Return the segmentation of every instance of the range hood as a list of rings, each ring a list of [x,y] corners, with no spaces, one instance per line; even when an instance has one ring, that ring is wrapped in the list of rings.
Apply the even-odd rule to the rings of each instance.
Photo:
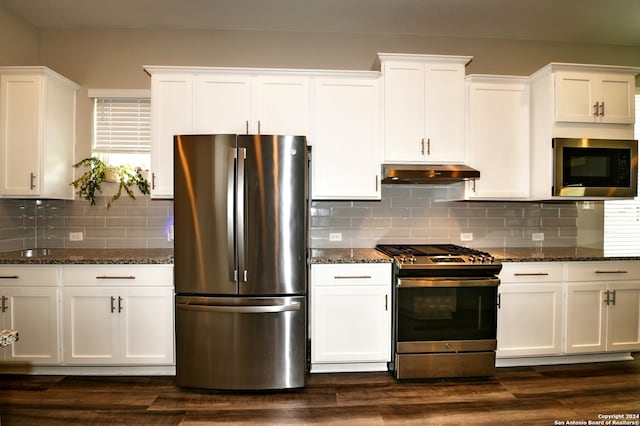
[[[467,180],[474,180],[480,178],[480,172],[468,166],[456,164],[452,165],[426,165],[422,164],[418,165],[414,164],[382,164],[382,184],[450,184]]]

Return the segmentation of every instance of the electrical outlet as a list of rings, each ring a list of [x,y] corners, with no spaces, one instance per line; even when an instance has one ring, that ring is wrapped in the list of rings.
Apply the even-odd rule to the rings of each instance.
[[[532,240],[535,241],[544,241],[544,233],[532,233]]]
[[[81,232],[70,232],[69,235],[69,240],[72,241],[83,241],[83,233]]]
[[[329,241],[342,241],[342,233],[329,233]]]
[[[460,233],[460,241],[467,241],[465,242],[473,241],[473,233]]]

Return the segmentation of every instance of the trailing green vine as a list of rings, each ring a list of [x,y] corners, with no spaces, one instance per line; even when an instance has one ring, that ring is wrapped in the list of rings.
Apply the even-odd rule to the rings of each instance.
[[[102,191],[102,184],[107,181],[107,171],[109,167],[97,157],[91,157],[84,159],[73,165],[74,168],[86,167],[90,168],[70,184],[77,190],[76,194],[81,198],[88,200],[92,206],[96,205],[96,198]],[[106,206],[110,208],[112,203],[122,196],[123,190],[131,199],[136,199],[135,195],[132,188],[137,187],[142,194],[150,194],[150,186],[148,180],[141,174],[141,170],[128,166],[115,166],[115,180],[119,187]]]

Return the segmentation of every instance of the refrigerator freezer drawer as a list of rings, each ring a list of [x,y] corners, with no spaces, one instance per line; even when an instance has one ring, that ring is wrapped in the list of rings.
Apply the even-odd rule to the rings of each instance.
[[[288,297],[258,297],[252,298],[230,297],[200,297],[176,296],[176,351],[177,371],[176,382],[178,386],[208,389],[233,390],[253,390],[298,388],[304,386],[306,370],[306,300],[304,296]]]

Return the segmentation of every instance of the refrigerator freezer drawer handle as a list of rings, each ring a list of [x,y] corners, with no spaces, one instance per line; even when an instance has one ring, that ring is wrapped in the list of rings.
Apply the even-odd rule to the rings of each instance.
[[[213,305],[214,306],[206,305],[178,304],[175,307],[180,310],[215,312],[232,313],[277,313],[291,311],[299,311],[302,305],[298,302],[294,302],[286,305],[266,305],[268,306],[258,305],[243,306]]]

